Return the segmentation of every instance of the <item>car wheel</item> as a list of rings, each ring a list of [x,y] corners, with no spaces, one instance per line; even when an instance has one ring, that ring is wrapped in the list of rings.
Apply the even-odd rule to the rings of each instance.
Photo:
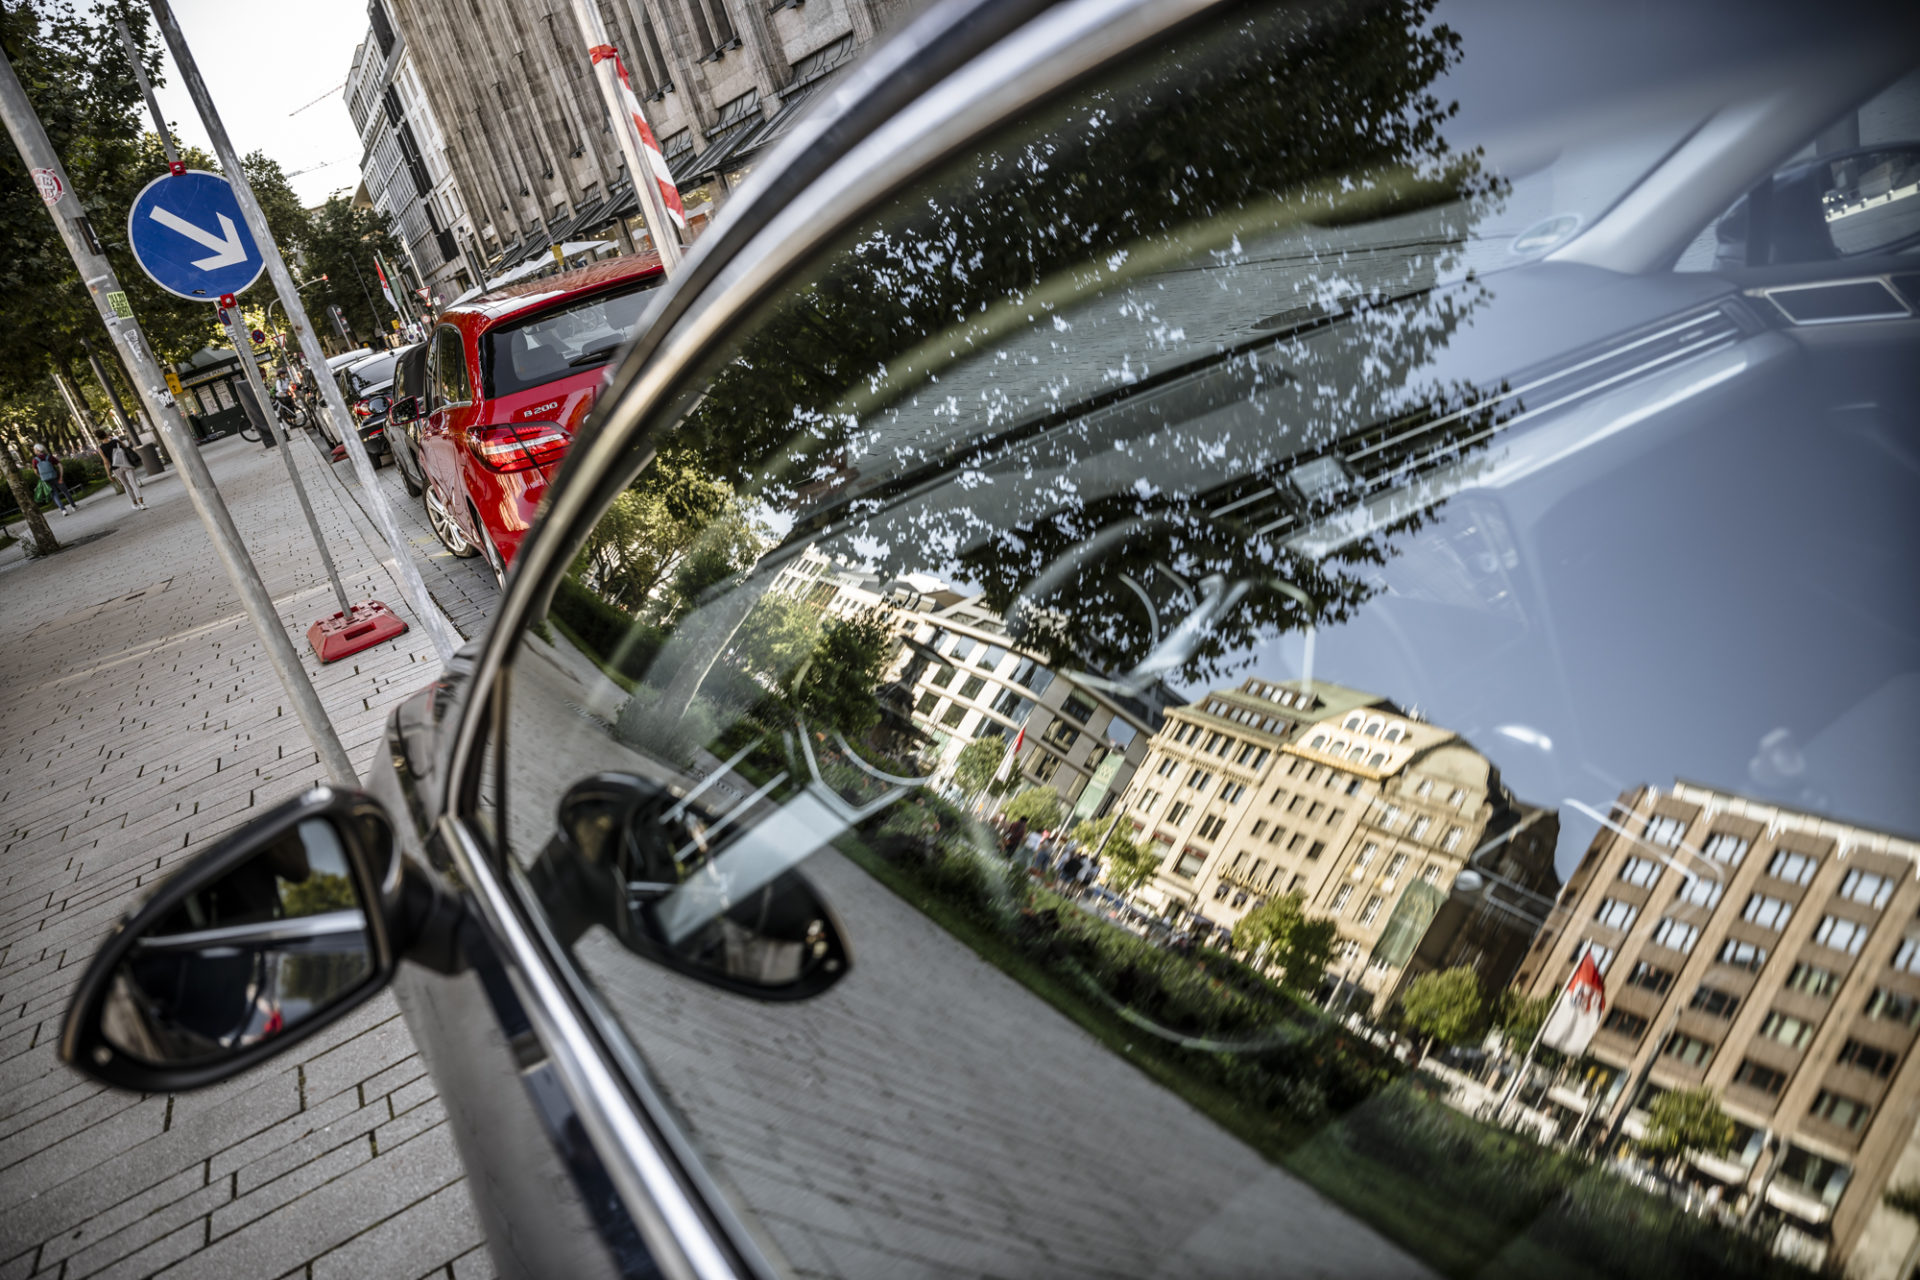
[[[424,502],[431,526],[436,536],[449,553],[458,558],[471,558],[480,550],[468,541],[445,506],[438,498],[431,486],[427,486],[424,495]]]

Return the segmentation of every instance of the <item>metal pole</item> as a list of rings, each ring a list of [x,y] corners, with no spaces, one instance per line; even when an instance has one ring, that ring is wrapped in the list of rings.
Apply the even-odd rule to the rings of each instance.
[[[658,184],[659,177],[651,157],[659,153],[642,146],[641,129],[651,130],[615,56],[601,56],[599,50],[613,50],[596,4],[591,0],[571,0],[576,21],[585,40],[606,109],[615,121],[615,132],[632,182],[666,275],[678,270],[682,257],[676,226],[670,216]]]
[[[167,0],[151,0],[152,9],[175,60],[180,76],[198,110],[265,263],[265,268],[285,309],[304,356],[336,425],[374,518],[390,548],[401,588],[418,621],[427,631],[442,662],[451,658],[457,641],[430,596],[378,481],[372,464],[336,382],[326,375],[328,365],[301,299],[240,164],[238,156],[211,99]]]
[[[184,484],[281,681],[328,773],[343,785],[358,786],[357,776],[281,623],[276,610],[202,458],[166,393],[162,372],[136,321],[119,317],[113,302],[124,302],[124,293],[110,263],[99,250],[76,193],[9,59],[0,52],[0,114],[24,162],[38,175],[43,196],[53,193],[46,205],[108,332],[135,377],[136,387],[181,469]]]
[[[132,420],[97,355],[93,350],[89,341],[83,343],[90,366],[101,386],[120,428],[131,433],[138,444],[138,436],[132,424]]]
[[[273,404],[252,354],[249,336],[237,310],[231,311],[221,308],[222,318],[254,395],[263,408],[263,432],[267,433],[271,442],[281,445],[280,452],[297,499],[334,592],[342,616],[350,615],[352,606],[339,577],[305,487],[292,456],[291,437],[277,431]]]

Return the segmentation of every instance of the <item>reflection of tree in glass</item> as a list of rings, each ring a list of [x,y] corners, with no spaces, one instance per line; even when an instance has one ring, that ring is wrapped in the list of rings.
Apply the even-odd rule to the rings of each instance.
[[[280,895],[285,917],[309,916],[342,909],[358,909],[359,903],[352,883],[348,875],[320,872],[315,870],[299,883],[281,883]]]
[[[1500,193],[1472,155],[1453,154],[1439,132],[1449,113],[1428,87],[1460,54],[1456,35],[1426,24],[1432,4],[1418,1],[1347,14],[1253,16],[1117,84],[1083,94],[1021,140],[984,151],[930,193],[917,190],[765,320],[715,375],[671,447],[769,508],[826,510],[849,495],[880,572],[933,571],[983,586],[986,606],[1005,612],[1044,566],[1115,522],[1148,513],[1157,521],[1109,564],[1059,584],[1033,641],[1104,670],[1125,669],[1153,647],[1143,610],[1111,571],[1165,564],[1192,578],[1285,579],[1308,598],[1257,587],[1187,659],[1185,675],[1206,678],[1258,634],[1344,618],[1372,589],[1355,569],[1392,554],[1383,530],[1316,562],[1207,514],[1223,485],[1284,470],[1369,427],[1457,408],[1470,393],[1416,385],[1416,375],[1478,301],[1476,286],[1438,288],[1474,222]],[[1084,318],[1088,335],[1107,327],[1110,351],[1084,335],[1060,339],[1085,374],[1111,354],[1115,366],[1179,346],[1143,299],[1173,272],[1215,271],[1227,308],[1283,258],[1307,324],[1279,336],[1167,357],[1173,366],[1061,382],[1017,341]],[[1216,460],[1206,484],[1091,493],[1021,480],[1048,464],[1060,472],[1112,451],[1155,479],[1169,455]],[[960,503],[880,505],[937,467],[953,474],[1003,477],[985,511]],[[1354,227],[1404,214],[1422,250],[1375,253]],[[937,379],[956,369],[988,383],[975,404],[950,406]],[[1335,492],[1299,502],[1296,530],[1353,497]],[[1168,376],[1188,378],[1174,415],[1148,395]],[[1196,418],[1242,408],[1231,429]],[[1450,433],[1456,440],[1481,424],[1469,414]],[[716,613],[717,636],[739,619]]]

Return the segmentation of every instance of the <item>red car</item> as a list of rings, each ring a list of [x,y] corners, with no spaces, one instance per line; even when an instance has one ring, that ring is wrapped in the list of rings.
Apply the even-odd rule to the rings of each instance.
[[[497,576],[503,578],[580,423],[592,405],[611,362],[635,332],[649,292],[664,280],[657,255],[625,256],[499,290],[447,309],[430,340],[424,394],[394,408],[414,434],[425,490],[423,498],[435,533],[452,554],[463,557],[484,553]]]

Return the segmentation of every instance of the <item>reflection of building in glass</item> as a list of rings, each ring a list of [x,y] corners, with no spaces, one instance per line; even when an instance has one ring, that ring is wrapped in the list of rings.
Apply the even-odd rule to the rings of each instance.
[[[1664,791],[1649,786],[1624,794],[1574,872],[1561,898],[1566,927],[1543,934],[1527,958],[1519,983],[1533,994],[1551,994],[1566,980],[1582,951],[1592,947],[1605,972],[1609,1010],[1588,1052],[1603,1068],[1600,1122],[1619,1106],[1627,1083],[1649,1070],[1621,1128],[1629,1136],[1642,1134],[1648,1104],[1664,1090],[1710,1085],[1741,1128],[1728,1159],[1694,1158],[1697,1176],[1725,1188],[1724,1198],[1775,1224],[1798,1251],[1849,1257],[1865,1234],[1911,1243],[1912,1231],[1888,1218],[1867,1231],[1897,1164],[1906,1180],[1920,1175],[1914,1122],[1920,1079],[1908,1060],[1920,1022],[1919,843],[1685,782]],[[1907,1274],[1896,1257],[1883,1274]]]
[[[1079,817],[1102,816],[1127,786],[1145,753],[1158,716],[1149,706],[1083,687],[1010,641],[1002,617],[936,579],[918,574],[890,581],[836,564],[811,548],[781,572],[773,586],[830,613],[842,614],[877,607],[891,608],[903,645],[887,671],[917,727],[933,745],[935,775],[945,780],[964,745],[981,737],[1000,737],[1011,743],[1026,731],[1017,760],[1020,778],[1027,784],[1054,787]]]
[[[1141,895],[1156,907],[1184,909],[1224,930],[1270,897],[1299,891],[1312,914],[1338,921],[1335,972],[1366,990],[1383,1009],[1407,979],[1429,970],[1469,964],[1489,987],[1504,986],[1531,941],[1534,925],[1525,915],[1450,894],[1456,876],[1482,846],[1476,870],[1549,896],[1560,884],[1552,866],[1557,819],[1513,799],[1488,759],[1455,734],[1409,715],[1377,696],[1318,681],[1276,683],[1251,679],[1171,711],[1125,800],[1138,834],[1162,852],[1160,870]]]

